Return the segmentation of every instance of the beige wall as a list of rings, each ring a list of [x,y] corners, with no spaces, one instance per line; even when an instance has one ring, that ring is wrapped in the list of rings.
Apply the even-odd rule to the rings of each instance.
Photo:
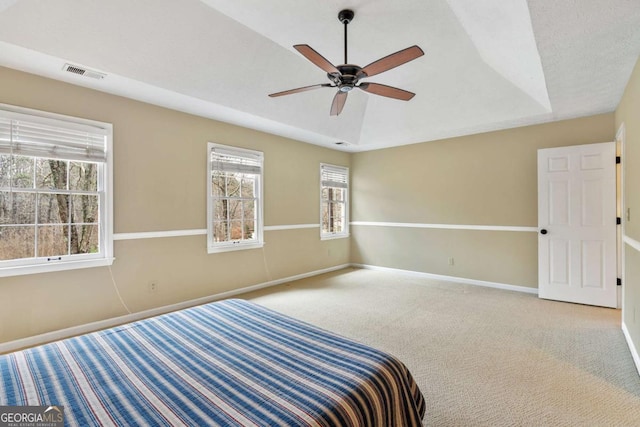
[[[631,210],[630,220],[626,220],[626,216],[623,212],[624,230],[627,237],[640,244],[640,128],[640,60],[639,58],[621,101],[615,113],[616,129],[624,123],[625,133],[624,158],[623,162],[624,172],[624,204]],[[625,245],[625,273],[623,285],[623,320],[638,353],[640,353],[640,253],[630,245]]]
[[[537,227],[537,149],[612,141],[614,137],[614,115],[610,113],[590,117],[487,133],[355,154],[352,159],[352,221]],[[352,227],[352,262],[531,287],[537,287],[537,237],[535,232],[517,231],[491,231],[397,228],[357,225]],[[454,257],[454,266],[448,264],[448,257]]]
[[[265,225],[319,224],[319,164],[323,162],[349,166],[349,154],[319,147],[150,105],[0,67],[0,102],[19,106],[112,123],[114,127],[114,225],[115,233],[128,233],[206,228],[206,147],[208,141],[260,150],[265,154],[264,197]],[[349,239],[320,241],[318,228],[265,232],[265,248],[207,255],[206,236],[195,236],[115,241],[115,259],[111,273],[125,302],[133,312],[170,304],[349,263]],[[108,268],[91,268],[73,271],[0,278],[0,343],[125,314],[126,310],[119,301]],[[149,281],[158,281],[158,291],[150,294],[147,289]]]
[[[208,141],[260,150],[265,153],[265,226],[319,223],[318,170],[320,162],[351,166],[351,221],[536,227],[537,218],[536,152],[540,148],[612,141],[615,132],[614,113],[356,154],[351,155],[118,97],[0,67],[0,102],[90,119],[114,123],[115,233],[127,233],[205,228],[206,145]],[[116,294],[112,277],[131,311],[135,312],[352,262],[531,287],[537,287],[537,237],[535,232],[425,229],[353,225],[351,239],[320,241],[318,229],[266,231],[264,249],[208,255],[205,236],[194,236],[116,241],[113,269],[99,268],[0,279],[0,343],[59,329],[127,314]],[[626,115],[638,117],[638,96],[629,98],[629,89],[615,119]],[[631,142],[640,132],[628,123],[628,158],[640,145]],[[146,289],[152,280],[160,286],[155,294]],[[640,227],[627,229],[640,241]],[[628,184],[627,199],[634,197]],[[448,257],[454,257],[454,265],[448,265]],[[639,84],[636,70],[635,93]],[[627,180],[635,178],[627,170]]]

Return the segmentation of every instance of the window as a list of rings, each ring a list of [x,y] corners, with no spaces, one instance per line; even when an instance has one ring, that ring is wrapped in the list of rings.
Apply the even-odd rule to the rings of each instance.
[[[4,105],[0,105],[0,276],[4,276],[108,265],[112,263],[112,236],[111,149],[112,127],[107,124]]]
[[[321,164],[320,168],[321,182],[321,239],[345,237],[349,236],[348,227],[348,205],[349,169],[345,167],[336,166],[325,164]]]
[[[263,247],[262,212],[262,197],[263,153],[256,151],[209,143],[208,148],[209,165],[208,170],[208,253],[233,250]]]

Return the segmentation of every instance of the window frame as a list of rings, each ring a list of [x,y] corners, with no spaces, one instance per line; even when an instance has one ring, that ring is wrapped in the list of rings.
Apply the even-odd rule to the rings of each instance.
[[[264,244],[263,209],[264,201],[264,152],[216,143],[212,142],[208,142],[207,147],[207,250],[209,254],[241,250],[245,250],[262,248]],[[254,197],[257,199],[254,207],[257,218],[256,221],[255,240],[233,240],[222,242],[215,242],[213,233],[214,231],[214,198],[212,192],[212,175],[214,171],[212,157],[214,150],[229,154],[234,156],[250,158],[259,161],[260,175],[256,175],[256,189],[254,189]]]
[[[350,236],[349,227],[349,192],[350,188],[349,169],[348,167],[329,164],[325,163],[321,163],[319,168],[320,186],[320,193],[319,197],[320,201],[320,236],[321,240],[329,240],[333,239],[346,238]],[[344,205],[342,222],[343,224],[343,230],[340,232],[329,232],[324,230],[323,225],[323,209],[325,202],[323,195],[323,188],[337,188],[323,185],[323,169],[330,169],[336,172],[343,173],[346,181],[346,188],[344,188]]]
[[[0,260],[0,277],[5,277],[107,266],[111,266],[114,260],[113,240],[113,124],[75,117],[5,104],[0,104],[0,117],[20,120],[74,130],[87,130],[104,135],[105,141],[106,159],[102,162],[86,160],[97,165],[97,169],[99,209],[99,223],[98,221],[100,249],[99,253],[81,254],[73,254],[58,256],[21,258],[13,260]],[[76,158],[65,159],[62,155],[59,160],[74,161],[83,161]],[[33,193],[48,193],[49,191],[40,191],[33,187]],[[44,156],[30,156],[38,158],[49,158]],[[17,191],[32,192],[26,189]],[[72,196],[71,190],[65,190]],[[55,189],[50,192],[55,193]]]

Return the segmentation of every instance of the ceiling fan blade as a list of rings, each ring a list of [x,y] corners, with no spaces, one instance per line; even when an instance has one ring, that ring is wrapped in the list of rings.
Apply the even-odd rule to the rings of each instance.
[[[319,84],[302,87],[284,91],[271,94],[267,95],[270,97],[276,97],[293,94],[311,90],[322,87],[333,87],[332,85],[327,83],[328,84]]]
[[[339,70],[325,58],[312,48],[304,43],[299,45],[294,45],[293,47],[310,61],[323,70],[328,73],[336,73],[340,74]]]
[[[373,83],[362,83],[357,87],[367,92],[378,95],[405,101],[408,101],[414,97],[416,93],[414,93],[397,88],[381,84]]]
[[[421,48],[415,45],[389,55],[374,62],[361,69],[369,77],[373,76],[391,69],[422,56],[424,53]]]
[[[335,95],[331,106],[330,115],[332,116],[336,116],[340,114],[345,104],[347,98],[348,92],[337,91],[336,95]]]

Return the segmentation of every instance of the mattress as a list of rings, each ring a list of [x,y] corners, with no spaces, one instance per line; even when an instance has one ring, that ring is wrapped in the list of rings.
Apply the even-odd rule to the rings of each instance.
[[[425,412],[425,400],[406,366],[392,355],[244,300],[232,299],[195,307],[1,356],[0,361],[0,405],[58,405],[64,407],[65,425],[248,426],[420,426]]]

